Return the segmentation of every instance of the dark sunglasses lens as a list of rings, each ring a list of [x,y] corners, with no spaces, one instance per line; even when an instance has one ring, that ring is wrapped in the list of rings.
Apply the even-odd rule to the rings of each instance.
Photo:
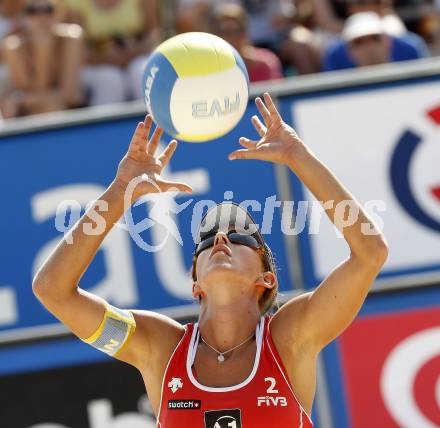
[[[233,243],[247,246],[256,249],[261,247],[261,245],[258,241],[254,236],[243,233],[236,232],[231,230],[228,234],[228,239]],[[209,236],[201,240],[196,249],[195,255],[199,255],[203,251],[208,248],[214,245],[215,239],[215,235],[209,235]]]
[[[231,242],[239,244],[248,246],[255,249],[262,249],[264,257],[264,268],[268,270],[273,272],[273,261],[270,250],[268,252],[265,245],[258,240],[253,236],[239,233],[234,231],[228,232],[228,237]],[[204,238],[200,242],[197,246],[194,254],[193,263],[193,267],[194,269],[197,258],[201,252],[208,248],[213,246],[215,241],[215,234],[209,235]],[[195,270],[193,270],[193,276],[195,279]]]
[[[30,15],[49,14],[53,13],[54,9],[52,5],[48,4],[46,5],[39,5],[41,6],[34,5],[30,5],[26,7],[25,12]]]
[[[212,246],[213,246],[215,239],[215,235],[211,235],[203,239],[197,246],[195,254],[197,255],[199,254],[206,249]]]
[[[260,245],[256,238],[251,235],[244,234],[236,232],[232,232],[228,234],[228,237],[231,242],[247,246],[255,249],[260,247]]]

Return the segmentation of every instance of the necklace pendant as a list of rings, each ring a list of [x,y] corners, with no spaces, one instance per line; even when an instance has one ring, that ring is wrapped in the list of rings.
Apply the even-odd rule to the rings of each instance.
[[[223,354],[219,354],[217,357],[217,359],[219,363],[223,363],[225,360],[225,358]]]

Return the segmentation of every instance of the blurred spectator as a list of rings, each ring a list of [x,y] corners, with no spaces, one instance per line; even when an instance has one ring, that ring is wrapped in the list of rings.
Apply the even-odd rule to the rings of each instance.
[[[68,11],[71,21],[82,25],[85,30],[87,46],[87,66],[83,76],[84,85],[90,92],[90,104],[96,105],[141,98],[142,94],[141,88],[144,68],[147,60],[148,54],[160,41],[159,13],[159,2],[155,0],[66,0],[68,7]]]
[[[434,7],[435,5],[436,18],[433,31],[433,39],[431,44],[431,48],[432,54],[436,56],[440,56],[440,0],[435,0],[435,2]]]
[[[314,18],[317,27],[326,32],[335,33],[341,33],[345,21],[349,16],[357,13],[370,11],[376,13],[381,16],[394,16],[394,19],[400,23],[399,28],[406,28],[393,7],[393,0],[311,0]]]
[[[251,83],[252,82],[283,78],[281,63],[277,56],[268,49],[255,47],[250,43],[248,35],[248,19],[245,11],[240,5],[232,3],[224,3],[214,8],[212,23],[212,31],[221,37],[235,47],[242,57],[246,65]]]
[[[82,61],[82,28],[76,25],[58,22],[56,0],[29,0],[24,3],[23,20],[19,29],[5,37],[2,42],[2,56],[7,67],[10,89],[2,98],[2,111],[5,118],[55,111],[83,105],[84,101],[80,88],[79,78]]]
[[[312,4],[315,37],[323,52],[337,39],[342,31],[345,22],[348,17],[354,14],[362,12],[374,12],[382,17],[388,34],[399,36],[407,31],[403,22],[393,8],[393,0],[311,0]]]
[[[13,32],[19,26],[20,18],[23,8],[23,2],[20,0],[2,0],[0,3],[0,37],[3,38],[7,34]]]
[[[294,0],[228,0],[243,7],[246,11],[248,15],[248,28],[250,41],[256,46],[267,48],[276,53],[278,50],[288,28],[289,22],[295,12]],[[177,32],[197,31],[210,31],[208,18],[216,6],[225,2],[221,0],[179,0],[178,5],[176,19],[176,28]]]
[[[320,67],[320,56],[319,51],[313,43],[313,37],[309,29],[295,22],[297,9],[294,0],[229,0],[228,3],[234,3],[241,6],[247,12],[248,22],[248,37],[252,46],[268,49],[277,55],[282,60],[283,68],[290,74],[301,74],[319,71]],[[179,0],[179,6],[177,12],[176,28],[178,32],[197,31],[211,31],[208,17],[217,6],[225,2],[221,0]]]
[[[181,33],[197,31],[208,32],[210,31],[210,24],[209,17],[212,12],[212,6],[221,2],[214,0],[177,0],[177,7],[175,21],[176,32]]]
[[[19,28],[21,14],[23,7],[21,0],[4,0],[0,2],[0,40],[2,40],[5,36],[14,32]],[[6,66],[4,65],[0,50],[0,99],[4,98],[3,97],[3,93],[5,89],[7,82],[7,73]]]
[[[348,3],[347,10],[350,16],[351,15],[363,12],[374,12],[382,17],[382,21],[386,32],[389,35],[400,36],[406,33],[407,31],[405,24],[393,8],[393,0],[352,0]]]
[[[342,33],[342,40],[337,42],[327,50],[324,59],[324,70],[326,71],[380,64],[391,62],[402,61],[416,59],[428,56],[428,50],[422,39],[416,35],[411,33],[406,33],[402,36],[391,36],[387,34],[383,19],[374,12],[362,12],[350,16],[345,23]]]
[[[305,26],[298,22],[293,25],[286,38],[282,43],[280,47],[279,54],[283,62],[286,75],[305,74],[319,72],[321,67],[321,54],[319,41],[315,33]]]
[[[249,32],[250,38],[253,44],[260,47],[264,47],[269,49],[276,53],[279,51],[280,44],[285,38],[286,32],[289,28],[290,20],[294,17],[295,11],[294,0],[242,0],[241,4],[248,14],[249,18]]]
[[[339,34],[342,30],[344,22],[349,15],[347,8],[348,4],[347,0],[310,0],[314,22],[317,28],[326,33],[332,33]]]
[[[435,8],[434,4],[436,0],[394,0],[394,5],[397,12],[402,19],[409,31],[416,33],[423,37],[427,42],[431,41],[434,35],[436,23]]]

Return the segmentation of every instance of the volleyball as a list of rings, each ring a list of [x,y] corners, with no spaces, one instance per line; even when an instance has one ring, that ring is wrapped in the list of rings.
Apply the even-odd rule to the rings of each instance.
[[[149,58],[144,72],[143,87],[147,109],[157,124],[173,137],[184,141],[201,142],[221,137],[234,128],[242,117],[246,109],[249,93],[249,77],[243,61],[238,52],[228,43],[220,37],[208,33],[195,32],[181,34],[167,40],[157,47]]]

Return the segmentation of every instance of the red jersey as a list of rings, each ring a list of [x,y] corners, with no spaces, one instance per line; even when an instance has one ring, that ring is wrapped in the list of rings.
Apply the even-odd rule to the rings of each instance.
[[[207,387],[198,382],[193,372],[192,368],[200,336],[198,323],[185,325],[186,331],[171,357],[165,372],[162,387],[162,394],[157,426],[161,428],[267,428],[273,426],[280,428],[313,428],[313,423],[299,403],[289,382],[285,369],[272,341],[269,329],[269,317],[262,317],[256,328],[256,355],[253,368],[248,378],[239,384],[227,387]]]

